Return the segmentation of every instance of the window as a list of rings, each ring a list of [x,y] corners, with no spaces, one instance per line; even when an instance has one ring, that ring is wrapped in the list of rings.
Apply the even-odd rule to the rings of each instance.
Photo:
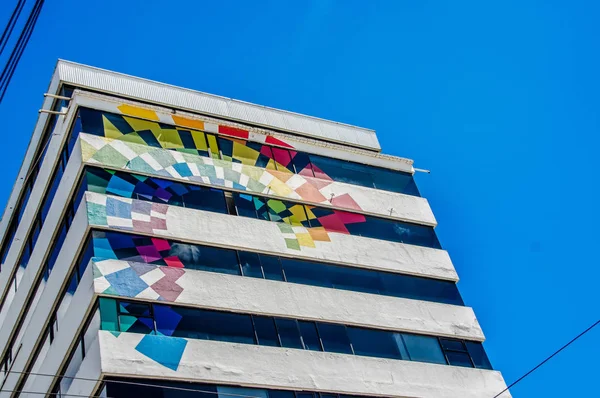
[[[242,274],[245,276],[264,279],[264,275],[262,269],[260,258],[258,254],[249,252],[239,251],[238,254],[242,270]]]
[[[324,350],[330,352],[334,352],[346,354],[352,354],[353,352],[346,330],[346,326],[342,325],[321,323],[317,323],[319,334]]]
[[[280,318],[276,318],[275,321],[279,335],[280,341],[282,347],[293,348],[297,348],[302,349],[303,347],[297,322],[296,320],[286,319]]]
[[[465,344],[475,367],[482,369],[492,369],[491,364],[485,352],[481,343],[477,343],[466,341],[465,340]]]
[[[394,359],[409,359],[402,357],[397,343],[392,333],[376,330],[371,330],[362,328],[348,327],[347,329],[349,337],[352,342],[352,346],[356,355],[370,356]]]
[[[407,350],[411,360],[416,361],[442,364],[446,364],[446,361],[441,349],[438,339],[434,337],[408,334],[402,334],[402,340]]]
[[[304,261],[285,258],[281,258],[281,263],[284,269],[286,280],[293,283],[306,284],[315,286],[332,287],[332,284],[328,277],[328,267],[321,264]]]
[[[440,342],[447,360],[450,365],[460,366],[467,367],[474,367],[469,354],[465,345],[462,341],[458,340],[454,340],[442,338],[441,337]]]
[[[303,321],[298,322],[304,346],[304,348],[308,350],[319,351],[324,351],[320,341],[315,322]]]
[[[282,268],[279,257],[260,254],[260,258],[264,274],[266,279],[272,280],[283,281],[284,279],[282,272]]]
[[[257,316],[252,316],[256,333],[257,340],[259,345],[272,346],[278,347],[280,345],[277,332],[273,318],[262,316]]]

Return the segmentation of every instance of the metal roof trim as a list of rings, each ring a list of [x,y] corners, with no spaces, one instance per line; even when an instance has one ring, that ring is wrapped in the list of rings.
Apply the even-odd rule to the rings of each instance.
[[[304,136],[380,152],[381,148],[374,130],[277,109],[180,87],[67,61],[59,60],[56,67],[56,73],[62,82],[108,93],[140,99],[170,107],[174,107],[228,119],[277,129]]]

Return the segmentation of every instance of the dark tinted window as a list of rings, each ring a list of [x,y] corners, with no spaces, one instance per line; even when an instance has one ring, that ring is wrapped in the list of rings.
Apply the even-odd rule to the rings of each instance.
[[[169,254],[178,258],[187,268],[238,275],[240,274],[237,256],[235,251],[231,250],[205,246],[186,244],[175,243],[171,247]]]
[[[327,277],[326,266],[311,262],[282,258],[281,263],[284,269],[286,279],[288,282],[313,285],[327,287],[331,287],[331,283]]]
[[[428,336],[402,334],[402,338],[410,356],[410,359],[414,361],[437,363],[442,364],[446,364],[446,361],[437,338]]]
[[[486,354],[481,343],[471,342],[465,342],[468,351],[471,357],[476,368],[487,369],[493,369]]]
[[[306,321],[299,321],[298,323],[300,330],[305,349],[316,351],[323,351],[319,337],[317,331],[316,325],[314,322]]]
[[[260,255],[261,262],[263,269],[264,274],[266,279],[281,281],[285,280],[283,279],[282,269],[279,258],[275,256],[264,255]]]
[[[258,254],[254,253],[239,251],[238,254],[242,270],[243,275],[258,278],[264,278],[261,265],[260,258]]]
[[[296,320],[284,319],[280,318],[276,318],[275,321],[280,339],[281,345],[282,347],[293,348],[303,348],[302,342],[300,336],[298,325]]]
[[[259,345],[272,346],[280,346],[274,320],[270,317],[258,316],[252,316],[254,324]]]
[[[348,354],[352,354],[352,350],[348,336],[344,325],[317,323],[319,334],[324,350],[330,352],[334,352]]]
[[[402,358],[394,334],[382,331],[351,327],[347,327],[347,331],[356,355],[372,356],[395,359],[408,359],[406,358]]]

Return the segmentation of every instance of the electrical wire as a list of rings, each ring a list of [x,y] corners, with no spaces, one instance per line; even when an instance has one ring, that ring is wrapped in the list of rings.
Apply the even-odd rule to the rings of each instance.
[[[0,39],[0,57],[3,51],[7,44],[18,19],[23,8],[25,4],[25,0],[19,0],[13,11],[9,20]]]
[[[33,7],[14,48],[0,76],[0,103],[1,103],[20,60],[28,43],[36,24],[44,2],[44,0],[37,0]]]
[[[547,362],[578,339],[584,335],[591,330],[600,323],[600,319],[597,321],[574,338],[560,348],[541,362],[522,376],[499,393],[492,398],[497,398],[505,392],[507,391]]]

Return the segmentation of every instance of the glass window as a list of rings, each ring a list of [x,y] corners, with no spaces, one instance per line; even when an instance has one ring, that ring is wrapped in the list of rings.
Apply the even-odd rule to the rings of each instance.
[[[78,115],[74,123],[69,136],[69,140],[67,144],[67,153],[70,154],[72,153],[76,142],[78,137],[82,130],[82,125],[80,116]]]
[[[261,398],[267,398],[268,396],[267,390],[262,389],[250,388],[235,387],[227,386],[218,386],[217,389],[219,398],[240,398],[244,397]]]
[[[295,395],[293,391],[277,390],[269,390],[268,393],[269,398],[295,398]]]
[[[446,361],[438,340],[436,337],[408,334],[401,334],[404,343],[408,351],[411,360],[416,361],[442,364],[446,364]]]
[[[271,150],[273,154],[273,157],[276,162],[276,166],[277,170],[282,171],[289,171],[293,172],[294,170],[290,153],[290,151],[286,149],[276,147],[272,147]]]
[[[348,327],[347,330],[355,355],[371,356],[394,359],[408,359],[401,356],[398,346],[391,332],[352,327]]]
[[[234,193],[233,196],[237,211],[237,215],[244,217],[259,219],[269,220],[268,215],[266,211],[266,204],[259,198],[255,197],[251,195],[244,194]],[[260,215],[258,214],[260,209]]]
[[[45,198],[42,205],[40,216],[41,220],[45,220],[50,208],[53,199],[55,195],[61,180],[63,174],[64,166],[62,156],[57,165],[53,175],[49,186],[46,192]]]
[[[331,283],[328,279],[328,267],[324,265],[310,262],[284,258],[282,258],[281,263],[284,270],[286,279],[288,282],[318,286],[327,287],[331,287]]]
[[[364,222],[348,223],[346,227],[350,234],[357,235],[379,239],[435,248],[441,248],[434,231],[432,227],[406,223],[372,217],[368,217]]]
[[[165,306],[159,310],[156,304],[156,325],[158,331],[173,329],[173,336],[223,341],[251,344],[255,344],[254,331],[250,315],[246,315],[186,308]],[[171,315],[171,311],[177,313],[181,318],[179,322],[175,328],[169,325],[173,325],[175,314]]]
[[[245,146],[255,151],[255,155],[258,155],[254,165],[261,168],[265,168],[269,170],[275,170],[276,168],[274,160],[273,161],[274,156],[272,152],[272,148],[269,146],[254,142],[246,141]]]
[[[470,367],[474,367],[469,356],[468,353],[464,352],[446,351],[445,353],[449,364],[455,366]]]
[[[34,181],[30,179],[30,181],[24,186],[22,196],[19,202],[20,203],[17,209],[16,214],[16,219],[18,224],[21,220],[32,190],[32,181]]]
[[[373,188],[374,186],[373,177],[368,166],[356,163],[347,162],[342,160],[329,158],[316,155],[310,153],[309,157],[313,166],[315,177],[330,180],[357,185]]]
[[[184,207],[214,212],[224,214],[228,213],[225,199],[224,192],[220,190],[209,188],[193,186],[188,186],[183,189],[188,189],[187,193],[182,195],[182,202]]]
[[[117,310],[117,305],[116,300],[102,297],[99,297],[99,307],[101,318],[101,329],[111,331],[119,331],[118,327]]]
[[[136,316],[152,316],[152,309],[150,304],[142,302],[119,301],[119,312],[122,314],[126,314]]]
[[[465,344],[475,367],[482,369],[487,369],[491,370],[492,368],[491,364],[485,352],[481,343],[474,342],[470,342],[466,341]]]
[[[412,175],[408,173],[392,170],[336,159],[328,158],[312,154],[309,155],[315,177],[330,180],[378,189],[407,194],[407,195],[420,196]]]
[[[287,319],[279,318],[275,318],[275,321],[281,344],[282,347],[303,349],[303,347],[298,327],[296,320]]]
[[[466,352],[466,348],[461,340],[457,340],[441,338],[440,341],[441,345],[444,350],[449,350]]]
[[[230,274],[235,275],[240,275],[240,270],[236,251],[232,250],[206,246],[178,243],[173,243],[171,247],[169,254],[178,258],[184,265],[187,268]]]
[[[282,281],[284,280],[282,272],[282,269],[279,257],[261,254],[260,257],[263,270],[266,279],[273,280]]]
[[[379,273],[361,269],[348,267],[342,267],[332,266],[330,272],[331,281],[334,288],[376,294],[381,291],[381,285]]]
[[[31,248],[29,242],[25,242],[22,253],[21,254],[18,263],[21,268],[26,268],[28,264],[31,254]]]
[[[298,321],[299,326],[302,339],[305,349],[316,351],[323,351],[316,327],[316,325],[314,322],[306,321]]]
[[[382,285],[382,291],[386,294],[392,295],[398,297],[404,297],[414,299],[432,301],[457,305],[464,305],[455,282],[445,281],[391,273],[382,273],[381,281]]]
[[[259,255],[255,253],[240,251],[239,250],[238,254],[242,270],[242,275],[246,276],[263,279],[264,277],[261,264]]]
[[[420,194],[415,183],[413,175],[406,173],[380,168],[373,168],[372,176],[375,188],[378,189],[402,193],[414,196],[420,196]]]
[[[60,326],[69,306],[77,288],[78,284],[78,279],[75,270],[71,274],[67,288],[62,297],[59,305],[56,311],[56,316],[58,325]]]
[[[294,172],[301,175],[308,177],[315,177],[313,172],[312,167],[307,153],[291,151],[293,168]]]
[[[351,354],[353,353],[347,333],[344,325],[331,324],[325,323],[317,323],[318,332],[321,339],[324,350],[328,352],[334,352],[347,354]]]
[[[259,345],[272,346],[276,347],[280,346],[276,328],[275,326],[274,319],[270,317],[260,316],[252,316],[257,337]]]
[[[50,253],[47,262],[48,272],[52,271],[54,267],[61,250],[67,234],[67,225],[63,222],[60,226],[58,232],[56,236]]]

